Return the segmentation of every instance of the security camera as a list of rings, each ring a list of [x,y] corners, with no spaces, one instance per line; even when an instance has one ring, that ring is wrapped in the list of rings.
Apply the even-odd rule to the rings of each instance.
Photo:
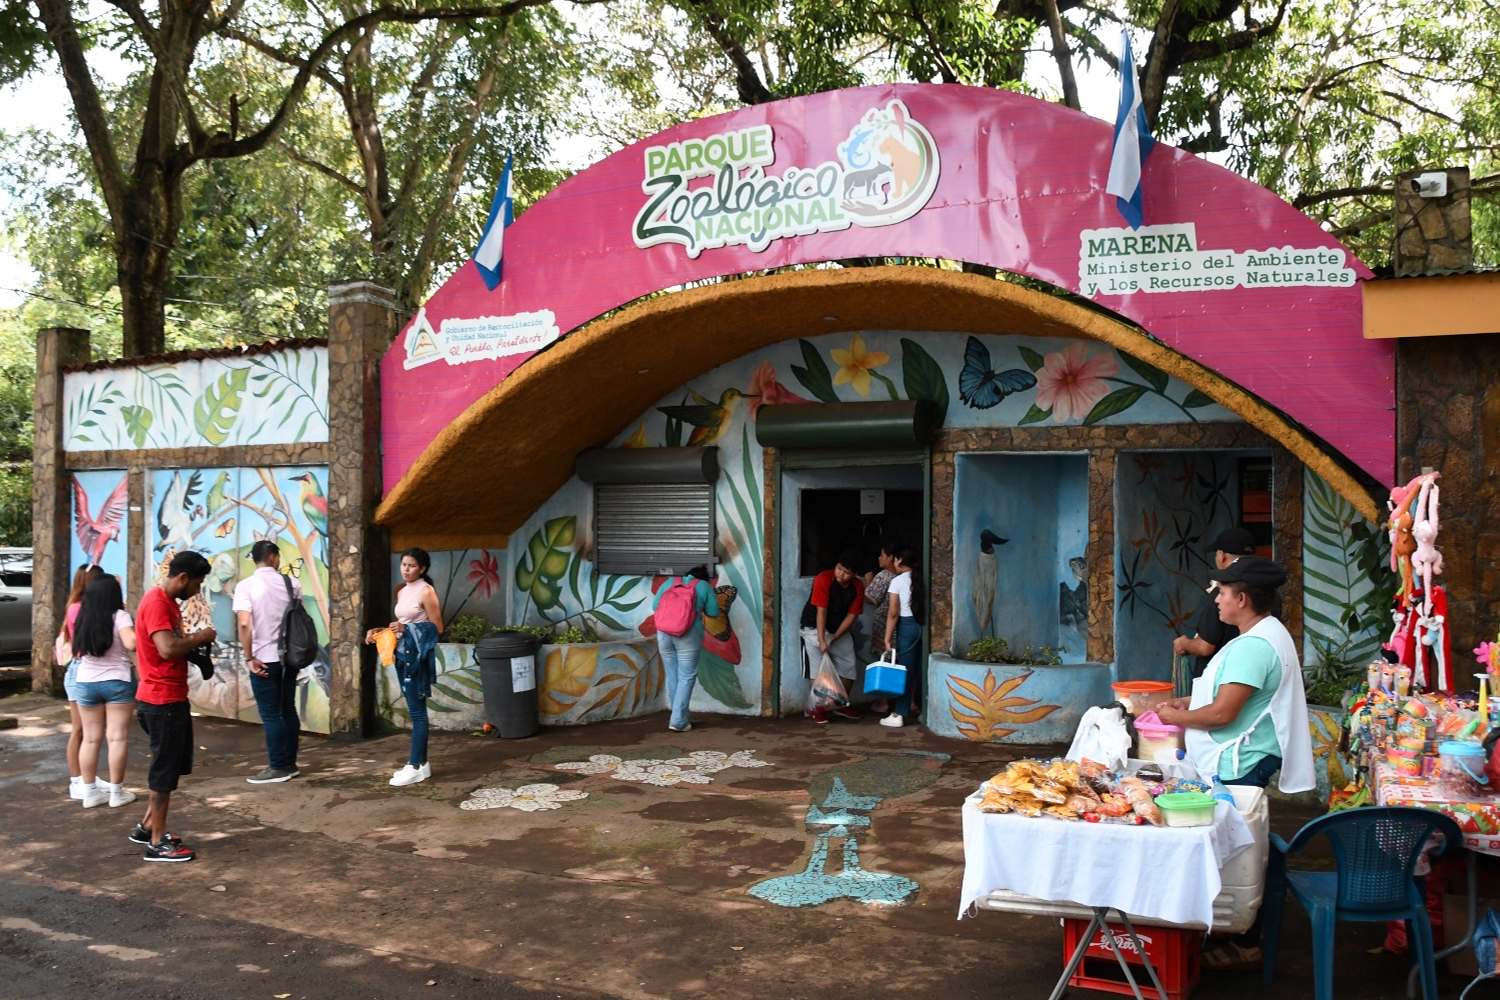
[[[1409,181],[1412,192],[1423,198],[1440,198],[1447,196],[1448,180],[1446,172],[1440,171],[1433,171],[1420,174]]]

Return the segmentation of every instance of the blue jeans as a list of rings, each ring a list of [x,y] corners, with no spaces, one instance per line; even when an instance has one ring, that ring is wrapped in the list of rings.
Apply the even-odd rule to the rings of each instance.
[[[681,729],[689,725],[689,707],[697,676],[703,636],[701,630],[695,629],[682,636],[674,636],[658,631],[657,638],[665,674],[671,711],[669,725],[674,728]]]
[[[63,679],[63,684],[67,700],[74,702],[78,701],[77,674],[80,660],[75,656],[67,665]]]
[[[249,673],[250,683],[263,724],[269,767],[276,770],[295,770],[297,761],[300,725],[295,703],[297,670],[282,667],[280,662],[265,662],[266,676]]]
[[[413,680],[402,680],[401,689],[406,700],[408,713],[412,726],[412,744],[408,763],[413,767],[419,767],[427,762],[429,727],[429,717],[425,697],[421,689],[421,685]]]
[[[906,686],[900,697],[895,700],[893,711],[904,718],[912,715],[912,702],[919,675],[921,652],[921,627],[913,617],[899,617],[894,637],[896,661],[906,667]]]
[[[1221,779],[1224,785],[1232,785],[1251,786],[1263,789],[1267,787],[1271,779],[1282,766],[1282,758],[1275,756],[1266,756],[1261,759],[1249,772],[1235,779]]]

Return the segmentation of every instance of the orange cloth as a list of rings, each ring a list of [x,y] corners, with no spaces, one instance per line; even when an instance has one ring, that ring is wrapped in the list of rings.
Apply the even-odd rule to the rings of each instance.
[[[378,652],[381,665],[388,667],[395,665],[395,656],[398,640],[394,632],[388,628],[376,630],[374,634],[374,641]]]

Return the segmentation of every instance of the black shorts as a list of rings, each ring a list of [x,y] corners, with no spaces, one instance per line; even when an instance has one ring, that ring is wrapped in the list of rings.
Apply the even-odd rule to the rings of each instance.
[[[193,735],[189,701],[182,701],[161,705],[137,702],[137,718],[148,735],[152,758],[148,774],[148,787],[155,792],[170,792],[176,790],[179,777],[192,773],[193,753]]]

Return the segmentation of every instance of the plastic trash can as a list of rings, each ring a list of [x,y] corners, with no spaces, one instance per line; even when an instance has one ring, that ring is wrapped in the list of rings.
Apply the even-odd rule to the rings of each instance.
[[[530,737],[539,731],[539,716],[537,654],[541,644],[540,639],[527,633],[514,631],[502,631],[481,639],[476,646],[487,721],[498,730],[500,737],[510,739]]]

